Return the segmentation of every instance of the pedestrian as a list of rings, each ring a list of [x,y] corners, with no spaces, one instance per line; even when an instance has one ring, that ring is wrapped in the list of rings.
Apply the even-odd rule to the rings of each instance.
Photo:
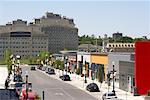
[[[9,88],[8,87],[8,79],[6,79],[5,84],[5,89]]]

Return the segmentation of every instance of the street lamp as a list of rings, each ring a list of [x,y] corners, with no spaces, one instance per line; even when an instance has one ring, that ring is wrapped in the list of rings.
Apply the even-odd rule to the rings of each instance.
[[[66,55],[65,59],[66,71],[66,76],[67,74],[67,69],[68,61],[68,57]]]
[[[112,91],[115,95],[115,83],[114,82],[115,82],[114,78],[115,76],[114,75],[115,71],[114,66],[115,68],[114,63],[115,62],[112,62],[113,66],[113,72],[112,70],[113,77],[113,90]]]
[[[50,60],[50,66],[52,66],[52,55],[49,56]]]
[[[26,75],[26,100],[28,100],[28,75]]]
[[[85,61],[85,79],[84,83],[87,83],[86,74],[86,59]]]

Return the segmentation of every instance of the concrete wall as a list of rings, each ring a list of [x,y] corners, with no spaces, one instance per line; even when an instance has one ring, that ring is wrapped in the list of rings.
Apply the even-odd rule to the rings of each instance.
[[[119,70],[120,74],[119,75],[119,88],[126,91],[131,92],[133,92],[134,88],[133,90],[134,82],[134,61],[119,61]]]
[[[118,80],[119,78],[119,61],[130,61],[131,57],[131,54],[133,53],[119,53],[115,52],[117,53],[113,52],[115,53],[109,53],[108,56],[108,71],[112,71],[113,69],[113,63],[111,62],[114,62],[115,68],[116,72],[117,70],[116,77]]]

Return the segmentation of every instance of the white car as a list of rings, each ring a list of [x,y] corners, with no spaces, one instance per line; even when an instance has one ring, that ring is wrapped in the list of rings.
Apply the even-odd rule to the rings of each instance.
[[[117,98],[116,94],[113,93],[113,92],[109,92],[104,94],[103,93],[102,100],[117,100]]]

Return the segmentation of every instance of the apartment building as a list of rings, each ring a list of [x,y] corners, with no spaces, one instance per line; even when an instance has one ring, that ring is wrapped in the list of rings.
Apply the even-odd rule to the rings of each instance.
[[[78,30],[75,26],[73,19],[65,18],[67,17],[62,17],[58,14],[55,14],[47,12],[46,14],[47,15],[40,18],[36,18],[33,22],[27,23],[27,21],[24,21],[20,19],[15,20],[12,22],[7,23],[9,24],[4,25],[0,25],[0,59],[4,58],[4,54],[5,50],[9,50],[15,55],[19,55],[23,57],[36,56],[41,52],[39,51],[48,51],[53,53],[57,53],[60,51],[65,49],[70,50],[77,50],[78,46]]]

